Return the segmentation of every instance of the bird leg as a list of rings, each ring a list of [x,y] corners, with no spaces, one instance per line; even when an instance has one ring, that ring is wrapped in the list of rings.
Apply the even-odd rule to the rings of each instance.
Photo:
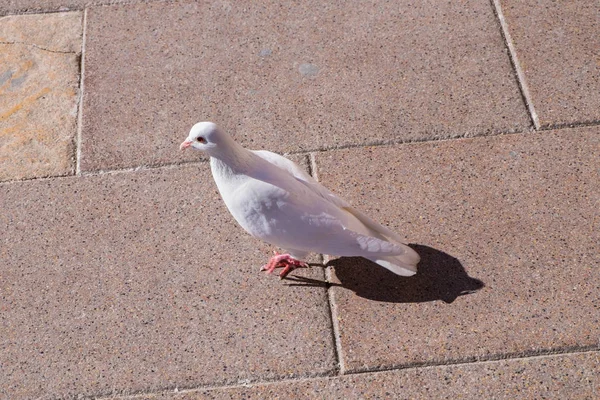
[[[285,278],[292,271],[297,268],[307,268],[308,264],[302,261],[298,260],[294,258],[289,254],[280,254],[274,250],[274,255],[267,264],[261,267],[260,271],[267,271],[268,274],[270,274],[277,268],[283,268],[279,275],[281,279]]]

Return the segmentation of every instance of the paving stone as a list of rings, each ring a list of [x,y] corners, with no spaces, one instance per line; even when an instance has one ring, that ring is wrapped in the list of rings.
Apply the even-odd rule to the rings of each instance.
[[[322,378],[283,382],[245,387],[190,391],[183,393],[166,393],[145,395],[134,398],[151,400],[160,399],[187,400],[210,399],[287,399],[295,398],[312,399],[386,399],[395,398],[410,399],[457,398],[532,399],[549,398],[590,399],[597,398],[600,391],[600,357],[596,351],[578,354],[558,355],[512,360],[421,368],[351,375],[331,378]]]
[[[0,180],[7,180],[70,174],[74,172],[75,150],[74,140],[77,128],[77,110],[79,98],[79,59],[81,51],[82,29],[82,14],[77,12],[50,14],[9,16],[0,18]]]
[[[343,368],[348,371],[458,360],[482,359],[598,345],[600,334],[600,301],[597,294],[600,287],[600,235],[597,226],[600,216],[600,184],[598,164],[600,157],[600,127],[521,135],[511,135],[386,147],[350,149],[317,154],[318,174],[324,184],[376,219],[404,235],[422,257],[418,274],[410,278],[399,277],[359,258],[333,260],[337,286],[332,287],[341,340]]]
[[[3,208],[11,211],[0,214],[0,235],[2,266],[0,273],[0,397],[13,399],[66,398],[136,392],[171,387],[184,387],[328,374],[335,366],[327,296],[323,287],[295,286],[258,271],[268,258],[270,250],[241,230],[223,206],[206,163],[176,168],[16,182],[0,185]],[[295,271],[296,275],[323,281],[322,268]]]
[[[530,124],[490,1],[482,0],[440,3],[430,0],[422,2],[304,2],[202,3],[186,1],[146,3],[90,8],[88,13],[82,157],[83,170],[97,170],[173,162],[177,158],[177,146],[193,124],[203,119],[217,122],[247,146],[286,152],[381,141],[466,136],[528,129]]]
[[[598,14],[598,2],[594,0],[585,0],[576,2],[545,0],[528,1],[502,0],[503,11],[522,67],[542,126],[600,121],[600,60],[599,56],[600,42],[600,18]]]

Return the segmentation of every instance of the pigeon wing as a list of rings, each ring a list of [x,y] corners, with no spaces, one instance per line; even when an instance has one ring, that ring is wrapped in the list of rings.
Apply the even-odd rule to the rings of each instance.
[[[314,252],[340,256],[350,256],[377,257],[401,255],[405,253],[404,245],[398,244],[366,234],[347,227],[357,224],[356,218],[351,214],[320,197],[310,195],[289,197],[279,203],[277,208],[278,216],[276,220],[284,226],[293,226],[288,232],[287,237],[295,241],[288,246],[305,249]]]
[[[381,239],[395,242],[397,244],[402,244],[403,238],[398,234],[386,227],[380,224],[353,207],[346,201],[336,195],[318,182],[303,170],[302,168],[292,161],[278,154],[267,151],[262,150],[258,151],[254,151],[255,154],[274,165],[286,171],[316,194],[350,214],[362,225],[362,229],[354,224],[354,226],[347,226],[348,229],[359,229],[358,232]]]
[[[292,175],[297,180],[303,184],[313,192],[328,201],[341,208],[347,207],[351,207],[350,204],[333,193],[323,186],[312,177],[302,168],[292,161],[285,157],[269,151],[261,150],[253,151],[258,156]]]

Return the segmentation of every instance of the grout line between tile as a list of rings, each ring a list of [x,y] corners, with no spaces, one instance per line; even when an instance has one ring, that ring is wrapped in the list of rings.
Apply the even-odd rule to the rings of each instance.
[[[111,175],[141,171],[148,171],[166,169],[171,169],[183,166],[194,165],[199,165],[208,163],[208,160],[189,161],[185,161],[177,163],[158,165],[152,165],[148,166],[144,165],[133,167],[109,170],[87,171],[83,171],[76,177],[91,177],[107,175]],[[27,178],[13,180],[3,181],[0,182],[0,186],[33,181],[45,181],[57,179],[70,178],[75,176],[71,173],[58,175]]]
[[[510,357],[509,355],[492,359],[476,360],[447,360],[443,363],[433,363],[418,365],[413,365],[397,368],[375,369],[369,371],[349,372],[344,377],[358,376],[364,374],[379,374],[396,371],[416,369],[428,369],[444,367],[475,365],[487,365],[499,363],[505,361],[514,361],[541,360],[558,356],[589,354],[600,353],[600,347],[592,346],[580,348],[569,348],[564,351],[557,350],[529,355],[523,354],[519,356]],[[140,398],[146,398],[150,395],[177,394],[192,394],[201,391],[226,390],[226,389],[249,388],[255,386],[266,386],[278,384],[288,384],[302,382],[309,382],[323,379],[342,378],[342,376],[335,376],[324,374],[307,377],[295,378],[286,378],[279,380],[272,380],[258,381],[250,383],[240,383],[220,385],[200,385],[196,387],[184,388],[165,388],[154,391],[140,391],[135,393],[125,394],[102,395],[98,396],[81,396],[86,399],[103,400],[132,400]]]
[[[337,361],[339,368],[339,375],[343,375],[347,374],[346,364],[345,366],[343,348],[341,342],[339,319],[339,315],[333,292],[333,286],[331,285],[332,277],[332,267],[327,267],[325,271],[326,280],[328,284],[327,293],[328,302],[332,327],[332,334],[335,347]],[[324,265],[329,261],[327,257],[323,257],[323,263]]]
[[[318,170],[316,160],[316,156],[314,152],[310,152],[307,156],[308,157],[309,173],[317,182],[319,181]]]
[[[42,10],[44,9],[24,9],[10,10],[0,11],[0,19],[4,17],[23,15],[49,14],[53,14],[69,12],[82,11],[83,7],[73,6],[75,7],[66,7],[58,9]]]
[[[19,179],[9,180],[0,182],[0,187],[6,185],[17,184],[26,182],[39,181],[43,182],[44,181],[54,180],[57,179],[70,178],[74,177],[72,170],[70,172],[57,175],[48,176],[34,177],[30,177]]]
[[[243,382],[239,381],[235,383],[209,384],[185,387],[177,385],[138,390],[132,391],[128,393],[124,391],[119,393],[115,389],[111,392],[91,395],[85,395],[79,394],[76,399],[97,400],[125,400],[142,398],[145,399],[152,395],[173,394],[181,394],[192,393],[204,390],[216,390],[274,384],[285,382],[295,382],[310,381],[316,379],[336,378],[338,376],[326,372],[294,377],[281,377],[269,378],[262,380]]]
[[[148,4],[155,3],[177,3],[182,0],[113,0],[103,1],[99,1],[91,1],[90,5],[102,7],[103,6],[126,5]]]
[[[465,137],[458,137],[434,139],[429,138],[408,140],[399,139],[381,140],[369,142],[355,143],[337,146],[325,146],[313,149],[284,152],[278,153],[285,156],[292,155],[308,155],[310,160],[309,164],[309,168],[317,174],[316,180],[318,176],[316,169],[316,165],[312,165],[311,153],[319,153],[338,150],[368,147],[373,147],[425,143],[439,143],[476,138],[483,138],[507,135],[518,135],[526,132],[520,131],[514,132],[500,132],[492,134],[484,134]],[[143,165],[131,167],[103,170],[90,171],[81,173],[82,176],[94,176],[109,173],[129,172],[141,170],[147,170],[158,169],[205,163],[207,159],[190,161],[184,161],[172,163],[152,165]],[[32,178],[27,180],[40,179],[38,178]]]
[[[600,120],[591,120],[587,121],[569,123],[546,124],[540,127],[540,131],[558,130],[578,128],[591,127],[600,125]]]
[[[85,66],[85,55],[87,32],[87,16],[88,10],[86,7],[83,11],[82,30],[82,44],[81,48],[80,71],[79,101],[77,120],[76,149],[75,171],[75,175],[81,176],[81,152],[83,111],[84,97],[84,88]]]
[[[522,96],[529,112],[532,121],[536,130],[540,130],[540,125],[539,118],[535,109],[526,79],[517,56],[517,53],[504,16],[500,2],[500,0],[492,0],[492,4],[501,26],[501,30],[504,38],[505,43],[508,49],[510,59],[517,76],[517,80],[521,91]]]
[[[283,156],[294,155],[309,155],[314,152],[315,153],[364,147],[387,146],[392,145],[431,142],[442,142],[452,140],[460,140],[465,138],[459,138],[449,139],[446,138],[430,140],[426,139],[417,141],[377,141],[358,144],[351,144],[339,146],[323,147],[315,149],[286,152],[282,152]],[[140,165],[133,167],[127,167],[103,170],[82,171],[78,171],[77,176],[83,177],[132,172],[149,170],[173,168],[189,165],[199,165],[208,162],[208,159],[198,159],[200,160],[184,161],[171,163],[150,165]],[[66,174],[52,176],[27,178],[0,182],[0,185],[31,181],[45,180],[68,177],[73,175]],[[520,134],[523,132],[517,132],[516,134]]]
[[[442,143],[450,141],[459,141],[469,139],[481,139],[509,135],[522,135],[527,131],[517,131],[515,132],[500,132],[492,134],[484,134],[465,137],[430,139],[403,140],[395,139],[325,147],[309,150],[303,150],[279,153],[285,156],[290,155],[308,155],[311,153],[320,153],[339,150],[367,147],[379,147],[399,145],[404,145],[428,143]],[[93,176],[151,170],[173,168],[190,165],[200,165],[209,161],[206,159],[198,159],[200,160],[185,161],[162,164],[136,166],[103,170],[87,171],[81,171],[77,175],[82,177]],[[541,127],[539,132],[554,130],[573,129],[584,127],[600,126],[600,120],[596,121],[589,121],[578,123],[570,123]],[[12,180],[1,181],[0,185],[11,184],[30,181],[47,180],[59,178],[72,177],[72,174],[65,174],[42,177],[36,177]]]
[[[562,355],[586,353],[594,353],[600,351],[600,345],[590,345],[586,346],[572,346],[563,348],[551,349],[546,349],[535,351],[527,351],[515,353],[501,353],[480,357],[473,356],[462,359],[452,359],[440,361],[420,362],[416,362],[398,365],[392,365],[384,367],[378,367],[366,368],[349,372],[348,375],[357,375],[371,373],[400,370],[429,368],[458,365],[479,364],[495,363],[503,361],[532,359],[543,358]]]
[[[316,152],[323,152],[327,151],[366,147],[386,146],[395,145],[426,143],[441,143],[451,141],[455,141],[480,138],[490,138],[507,135],[516,135],[528,132],[527,130],[511,130],[507,131],[482,132],[469,135],[468,133],[461,135],[453,135],[448,137],[436,138],[409,138],[411,139],[396,138],[379,140],[375,140],[368,142],[346,144],[334,146],[324,146],[311,150],[305,150],[301,152],[307,152],[311,151]],[[297,152],[292,152],[289,154],[294,154]]]
[[[200,165],[209,163],[209,159],[203,159],[188,161],[183,161],[174,163],[151,165],[143,165],[132,167],[127,167],[118,169],[106,170],[86,171],[82,172],[81,176],[96,176],[110,174],[114,174],[132,172],[152,170],[168,169],[186,166]]]
[[[343,375],[345,371],[345,367],[343,359],[343,355],[339,331],[338,315],[331,285],[331,268],[327,267],[325,270],[325,277],[327,284],[326,296],[331,326],[331,338],[334,349],[334,355],[337,368],[337,375]],[[319,181],[318,168],[316,160],[316,155],[314,152],[310,152],[307,156],[308,157],[309,173],[316,181]],[[320,261],[324,266],[328,260],[327,255],[320,254]]]
[[[156,3],[174,3],[180,0],[111,0],[103,1],[89,1],[81,5],[61,6],[58,8],[42,9],[44,8],[33,8],[35,7],[0,11],[0,18],[7,16],[21,15],[52,14],[76,11],[81,11],[89,7],[102,7],[109,6],[130,5]]]

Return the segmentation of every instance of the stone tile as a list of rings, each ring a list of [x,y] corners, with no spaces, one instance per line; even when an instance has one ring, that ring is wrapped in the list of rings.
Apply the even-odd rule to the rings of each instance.
[[[596,351],[589,353],[558,355],[512,360],[421,368],[351,375],[332,378],[323,378],[211,390],[190,391],[183,393],[164,393],[153,395],[145,395],[134,398],[151,400],[160,399],[187,400],[210,399],[287,399],[297,398],[310,399],[379,399],[400,398],[413,399],[458,398],[530,399],[549,398],[589,399],[597,398],[600,391],[600,357]]]
[[[404,235],[422,256],[418,274],[410,278],[398,277],[375,265],[358,258],[332,260],[338,285],[332,288],[340,331],[343,367],[348,371],[458,360],[483,359],[558,349],[597,346],[600,335],[600,303],[597,293],[600,286],[600,235],[597,226],[600,216],[600,184],[598,164],[600,157],[600,127],[506,136],[326,152],[317,155],[318,174],[322,182],[373,217]]]
[[[269,255],[269,250],[238,227],[224,207],[205,163],[183,167],[0,184],[0,197],[5,211],[0,216],[0,235],[2,266],[0,273],[0,397],[13,399],[56,398],[148,391],[159,388],[209,385],[329,373],[335,366],[327,298],[323,287],[294,286],[258,271]],[[297,275],[324,280],[322,268],[298,271]]]
[[[70,174],[74,172],[75,146],[74,142],[77,128],[77,110],[79,98],[79,59],[81,51],[82,29],[82,14],[77,12],[51,14],[11,16],[0,18],[0,180],[7,180]]]
[[[503,11],[523,70],[542,126],[561,124],[568,124],[600,120],[600,61],[598,50],[600,46],[600,19],[598,15],[598,3],[594,0],[585,0],[576,2],[544,0],[528,1],[502,0]]]
[[[83,170],[97,170],[179,161],[177,146],[196,121],[213,119],[247,146],[285,152],[381,141],[467,136],[527,129],[530,124],[490,1],[480,0],[441,3],[430,0],[423,2],[326,3],[313,1],[299,3],[263,2],[202,3],[185,1],[90,8],[88,15],[83,132]]]

